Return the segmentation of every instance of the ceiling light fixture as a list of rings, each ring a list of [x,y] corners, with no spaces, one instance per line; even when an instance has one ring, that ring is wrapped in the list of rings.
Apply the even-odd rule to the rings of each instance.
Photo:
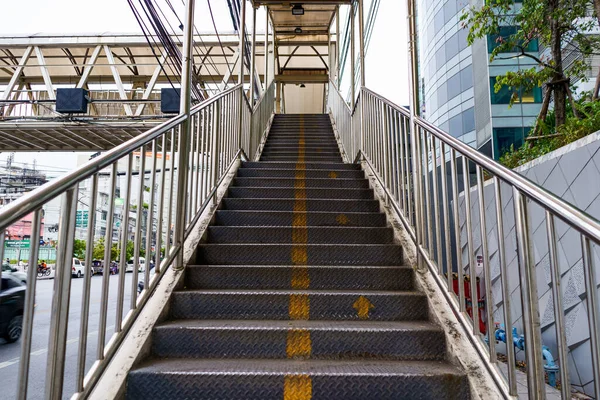
[[[300,27],[296,27],[294,31],[297,35],[298,34],[302,33],[302,29]]]
[[[302,6],[302,4],[295,4],[292,9],[292,15],[304,15],[304,10]]]

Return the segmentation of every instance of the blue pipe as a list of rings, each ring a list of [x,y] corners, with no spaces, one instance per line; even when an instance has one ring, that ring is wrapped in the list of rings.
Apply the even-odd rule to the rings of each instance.
[[[547,346],[543,345],[542,350],[543,357],[546,361],[544,368],[548,375],[548,381],[551,386],[556,387],[556,376],[558,373],[560,368],[555,362],[550,350]],[[525,340],[524,335],[517,335],[517,327],[512,327],[512,340],[514,346],[521,350],[525,350]],[[504,330],[502,325],[496,328],[495,333],[495,340],[505,342],[506,344],[507,336],[505,329]],[[487,336],[486,341],[487,343]]]

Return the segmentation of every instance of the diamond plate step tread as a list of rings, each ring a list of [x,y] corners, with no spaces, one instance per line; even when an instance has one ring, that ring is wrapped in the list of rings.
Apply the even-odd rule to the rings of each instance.
[[[342,178],[338,179],[328,178],[310,178],[306,177],[304,181],[305,188],[346,188],[369,189],[369,181],[366,179],[348,179]],[[294,178],[256,177],[235,177],[231,183],[232,187],[287,187],[294,188],[298,181]]]
[[[335,157],[327,157],[309,156],[305,156],[303,159],[304,162],[308,161],[323,162],[337,162],[335,161],[342,162],[341,156]],[[261,161],[296,161],[298,157],[294,156],[269,156],[265,158],[261,157]]]
[[[155,359],[130,372],[127,384],[127,399],[161,400],[168,399],[249,399],[264,400],[284,398],[285,381],[296,377],[300,383],[310,378],[310,395],[290,398],[310,398],[314,400],[359,400],[369,399],[390,400],[394,399],[429,400],[468,400],[470,396],[467,377],[456,368],[445,362],[435,361],[411,361],[399,362],[379,360],[375,361],[277,360],[205,360],[175,359]],[[297,391],[307,387],[297,383]]]
[[[324,169],[326,170],[308,170],[304,172],[306,178],[320,178],[343,179],[365,179],[364,171]],[[261,169],[239,168],[237,174],[238,177],[250,177],[295,178],[296,171],[291,169]]]
[[[215,214],[214,225],[225,226],[287,226],[291,227],[294,220],[294,211],[288,211],[248,210],[218,210]],[[375,213],[345,212],[347,213],[329,212],[311,212],[306,214],[305,223],[301,226],[332,226],[355,227],[383,227],[387,226],[386,214],[379,212]]]
[[[311,226],[306,229],[306,242],[310,244],[334,244],[392,244],[394,239],[393,229],[390,227],[354,227],[350,228],[344,227],[317,227]],[[288,226],[274,226],[270,227],[258,226],[208,226],[207,243],[271,243],[275,244],[282,243],[292,243],[294,238],[294,232],[295,228]]]
[[[374,200],[374,194],[373,189],[353,189],[331,188],[307,188],[303,190],[307,199],[349,199]],[[229,187],[227,194],[228,197],[233,198],[295,198],[295,188],[283,188],[271,187],[267,189],[263,187]]]
[[[327,199],[305,199],[305,204],[307,212],[321,211],[334,212],[380,212],[380,205],[378,200],[356,200],[338,199],[334,202]],[[226,210],[260,210],[283,211],[292,211],[296,202],[294,198],[285,199],[267,198],[224,198],[221,203],[221,209]]]
[[[256,168],[279,169],[291,169],[295,170],[297,167],[297,162],[264,162],[266,161],[255,162],[245,161],[241,163],[240,168]],[[361,166],[358,164],[350,164],[341,162],[331,163],[325,163],[307,162],[303,164],[305,169],[306,170],[318,169],[316,170],[330,169],[359,170],[361,170]]]
[[[253,290],[259,289],[274,290],[288,290],[295,275],[294,267],[287,265],[262,266],[258,265],[188,265],[186,269],[185,284],[187,290],[200,289]],[[302,267],[308,276],[310,288],[314,290],[348,290],[409,291],[414,289],[412,268],[401,266],[326,266],[321,265]]]
[[[160,325],[154,328],[152,342],[153,354],[158,357],[209,358],[276,358],[333,359],[380,359],[438,361],[444,360],[446,350],[443,330],[428,322],[414,321],[389,322],[385,321],[271,321],[175,320]],[[289,354],[295,349],[288,349],[288,342],[290,335],[310,342],[310,354],[303,352],[301,356]]]
[[[374,306],[369,310],[368,321],[428,320],[427,300],[424,294],[412,291],[385,291],[293,290],[216,290],[190,290],[174,292],[171,305],[171,317],[177,319],[226,319],[285,320],[296,319],[290,317],[290,303],[295,304],[300,303],[308,305],[310,320],[360,320],[357,310],[353,306],[362,295]]]
[[[349,244],[311,244],[303,245],[300,251],[296,245],[290,244],[200,244],[198,248],[197,262],[204,264],[223,264],[240,265],[244,264],[265,265],[292,264],[296,262],[303,265],[359,265],[392,266],[401,264],[403,253],[401,246],[392,244],[363,244],[359,245]]]

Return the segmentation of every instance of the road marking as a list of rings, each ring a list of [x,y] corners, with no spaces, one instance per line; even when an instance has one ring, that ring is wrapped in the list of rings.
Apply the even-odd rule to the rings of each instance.
[[[369,313],[371,309],[375,308],[375,307],[366,297],[362,296],[361,296],[353,303],[353,308],[357,310],[358,316],[359,318],[364,320],[369,318]]]
[[[286,375],[284,382],[284,400],[310,400],[312,397],[312,381],[310,376],[306,375]]]
[[[21,357],[17,357],[0,363],[0,369],[2,369],[19,363]],[[48,352],[48,348],[42,348],[31,352],[29,356],[38,356],[46,354]],[[79,341],[79,338],[71,338],[66,341],[67,344],[75,343]],[[88,332],[88,336],[97,335],[99,331]],[[107,326],[106,330],[109,331],[113,329],[115,325],[110,325],[112,326]]]

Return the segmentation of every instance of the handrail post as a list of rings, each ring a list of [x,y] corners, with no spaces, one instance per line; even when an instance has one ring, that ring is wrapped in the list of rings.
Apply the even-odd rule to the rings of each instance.
[[[52,311],[49,336],[47,365],[46,370],[46,379],[45,398],[49,400],[61,399],[63,395],[64,372],[65,366],[67,343],[67,331],[69,315],[70,292],[72,269],[73,244],[75,229],[75,220],[78,191],[76,185],[65,192],[62,202],[58,239],[60,244],[57,255],[54,284],[54,293],[52,301]],[[37,268],[33,264],[28,268]]]
[[[194,10],[195,0],[186,0],[186,21],[184,30],[182,72],[180,106],[180,114],[184,114],[188,117],[183,123],[179,131],[178,146],[178,156],[177,191],[176,211],[177,218],[175,228],[175,240],[178,246],[180,246],[174,266],[174,269],[183,269],[183,245],[185,233],[186,217],[187,184],[188,154],[188,149],[191,124],[190,112],[191,106],[191,74],[193,66],[193,32]],[[160,254],[157,259],[157,265],[160,259]],[[160,248],[156,251],[160,253]]]
[[[242,144],[243,126],[243,113],[244,91],[243,87],[244,83],[244,79],[245,43],[245,28],[246,6],[246,0],[241,0],[240,21],[239,32],[240,36],[239,41],[239,47],[240,67],[238,77],[238,84],[241,85],[241,95],[239,101],[239,110],[238,117],[239,115],[238,128],[238,148],[243,148]]]
[[[361,87],[366,86],[365,79],[366,75],[365,74],[365,63],[364,40],[364,19],[363,15],[364,11],[364,0],[357,0],[358,4],[359,22],[359,49],[360,71],[360,83]]]
[[[350,61],[351,67],[351,109],[354,110],[355,106],[356,97],[355,96],[355,15],[354,17],[355,11],[355,7],[354,2],[351,2],[350,17],[351,39],[351,63]]]

